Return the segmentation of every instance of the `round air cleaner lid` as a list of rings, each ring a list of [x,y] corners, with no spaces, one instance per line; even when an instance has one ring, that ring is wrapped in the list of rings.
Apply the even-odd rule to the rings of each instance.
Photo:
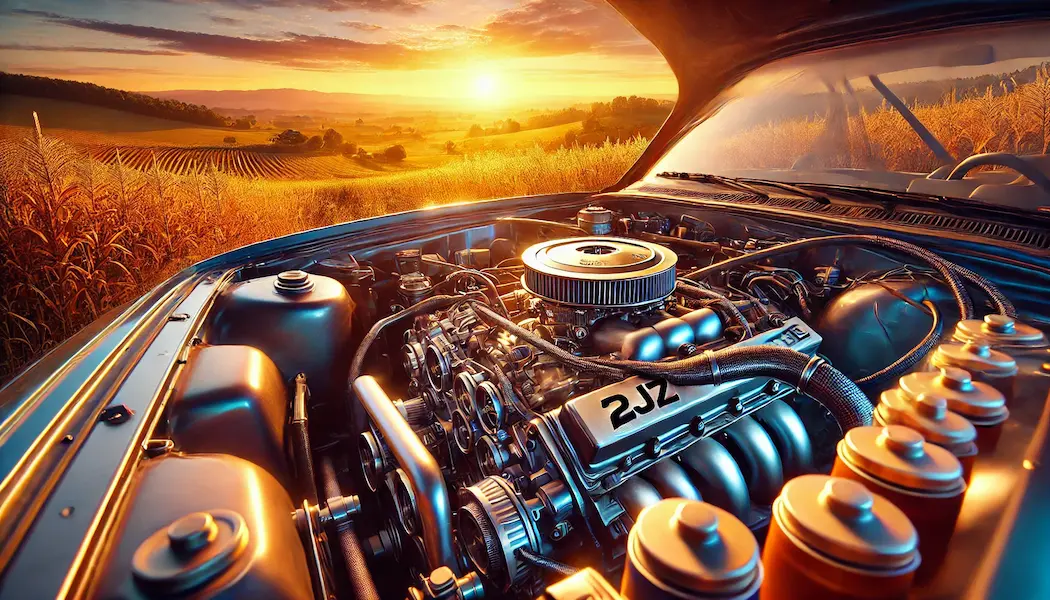
[[[670,295],[675,287],[677,255],[666,247],[638,240],[604,237],[588,237],[555,240],[533,245],[521,256],[526,269],[522,281],[525,288],[533,294],[552,302],[582,307],[615,308],[645,305],[661,301]]]

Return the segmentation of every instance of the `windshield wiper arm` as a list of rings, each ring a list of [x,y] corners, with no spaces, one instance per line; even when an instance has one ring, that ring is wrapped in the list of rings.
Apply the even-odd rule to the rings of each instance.
[[[672,179],[677,179],[700,182],[701,183],[711,183],[741,190],[754,194],[764,199],[768,199],[769,195],[752,185],[733,178],[718,175],[702,173],[674,172],[663,172],[656,175],[658,177]]]
[[[830,199],[824,195],[812,192],[796,185],[784,182],[774,180],[747,178],[736,178],[737,182],[752,184],[762,185],[779,189],[825,204],[830,204]]]
[[[893,106],[915,132],[927,147],[932,151],[936,158],[944,164],[954,164],[958,162],[914,114],[901,99],[892,92],[881,80],[876,74],[869,75],[869,80],[875,88],[889,104]]]
[[[769,194],[761,190],[758,186],[772,187],[825,204],[831,203],[829,199],[825,196],[788,183],[772,180],[749,178],[739,178],[703,173],[669,172],[663,172],[656,176],[666,178],[681,179],[706,183],[714,183],[747,191],[765,199],[769,199]]]

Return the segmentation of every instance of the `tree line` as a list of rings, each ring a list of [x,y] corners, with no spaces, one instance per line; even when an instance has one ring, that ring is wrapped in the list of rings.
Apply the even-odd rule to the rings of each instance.
[[[209,126],[246,128],[247,120],[232,120],[204,106],[167,99],[87,83],[52,78],[0,72],[0,90],[4,94],[29,96],[76,102],[159,118]]]

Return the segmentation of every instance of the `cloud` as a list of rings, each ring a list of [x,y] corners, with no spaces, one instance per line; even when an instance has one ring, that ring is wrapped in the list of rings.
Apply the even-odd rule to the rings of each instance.
[[[171,74],[167,72],[155,69],[151,69],[120,67],[36,67],[21,69],[16,67],[11,69],[11,71],[40,76],[85,76],[115,74]]]
[[[184,53],[171,50],[136,49],[96,47],[74,46],[30,45],[20,44],[0,44],[0,50],[44,52],[74,52],[153,56],[182,56]]]
[[[284,8],[321,10],[329,12],[362,11],[381,13],[414,14],[423,10],[433,0],[154,0],[161,2],[180,4],[214,3],[238,9],[251,10],[263,8]]]
[[[520,6],[500,12],[482,28],[492,47],[533,55],[558,55],[591,52],[615,54],[654,54],[655,50],[639,36],[618,13],[605,3],[586,0],[530,0]]]
[[[234,26],[240,25],[244,23],[244,20],[225,16],[212,15],[208,17],[211,21],[221,25]]]
[[[375,24],[358,21],[341,21],[339,25],[365,32],[375,32],[384,29],[382,26]]]
[[[231,59],[253,61],[303,69],[331,70],[362,65],[387,68],[413,68],[432,64],[436,56],[393,43],[374,44],[330,36],[308,35],[287,32],[275,38],[240,37],[120,23],[100,20],[65,17],[51,13],[37,13],[50,22],[74,28],[100,32],[153,42],[168,51],[184,53],[196,53]]]
[[[533,56],[557,56],[584,53],[624,56],[653,56],[657,53],[608,5],[589,0],[530,0],[518,6],[496,13],[481,27],[447,24],[412,28],[416,33],[392,41],[373,43],[332,36],[287,32],[264,36],[235,36],[121,23],[104,20],[68,17],[51,12],[17,9],[8,13],[35,17],[54,24],[126,37],[150,42],[161,49],[150,53],[192,53],[237,60],[258,62],[305,70],[345,70],[366,67],[386,69],[411,69],[438,66],[461,56],[465,51],[482,52],[492,57]],[[389,9],[406,10],[402,5],[423,5],[428,0],[205,0],[243,7],[307,5],[328,10],[352,6],[359,8],[383,5]],[[384,28],[366,21],[341,21],[342,26],[364,32],[373,32]],[[210,17],[213,21],[225,23],[226,17]],[[187,2],[196,0],[160,0]]]

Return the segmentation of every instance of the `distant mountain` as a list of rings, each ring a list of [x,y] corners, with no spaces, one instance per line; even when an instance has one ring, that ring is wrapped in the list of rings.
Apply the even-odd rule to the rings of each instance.
[[[241,111],[273,112],[284,114],[313,114],[324,113],[342,116],[357,116],[367,114],[385,114],[411,112],[453,111],[466,113],[556,109],[579,103],[586,107],[593,101],[610,99],[605,96],[585,97],[569,95],[551,95],[508,100],[497,105],[472,104],[469,100],[455,98],[324,92],[288,88],[251,90],[171,90],[146,92],[152,96],[203,105],[225,114],[245,114]],[[674,99],[674,97],[655,96],[662,99]]]
[[[255,111],[273,110],[288,113],[302,113],[319,112],[341,114],[385,112],[392,110],[420,108],[446,103],[441,99],[386,95],[322,92],[297,89],[261,89],[257,90],[174,90],[148,92],[152,96],[207,106],[217,110],[228,109]]]

